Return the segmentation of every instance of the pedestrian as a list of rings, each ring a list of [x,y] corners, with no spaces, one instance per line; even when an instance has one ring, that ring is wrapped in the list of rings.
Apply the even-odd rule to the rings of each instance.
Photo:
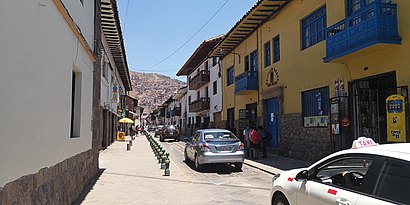
[[[259,157],[259,152],[260,146],[259,142],[261,141],[260,138],[260,136],[255,126],[253,126],[250,133],[250,152],[249,150],[250,156],[254,159],[258,159]]]
[[[259,133],[261,138],[260,142],[260,146],[262,150],[262,158],[267,158],[267,144],[270,139],[269,137],[270,135],[266,129],[262,126],[260,126],[258,127],[258,131]]]
[[[245,145],[245,157],[249,157],[250,141],[250,131],[251,133],[250,125],[248,124],[246,124],[246,126],[243,132],[243,141]]]

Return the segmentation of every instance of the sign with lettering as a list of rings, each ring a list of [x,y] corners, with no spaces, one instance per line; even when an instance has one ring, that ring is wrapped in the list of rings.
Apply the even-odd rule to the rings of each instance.
[[[388,142],[406,142],[406,133],[405,110],[405,104],[404,97],[401,95],[390,95],[386,100],[387,122],[387,138]]]
[[[269,87],[277,84],[279,80],[279,73],[277,69],[276,68],[272,68],[268,70],[266,77],[266,83],[267,87]]]
[[[374,146],[379,145],[372,140],[374,139],[363,137],[359,137],[358,139],[353,141],[352,148],[353,149],[361,148],[366,147]]]

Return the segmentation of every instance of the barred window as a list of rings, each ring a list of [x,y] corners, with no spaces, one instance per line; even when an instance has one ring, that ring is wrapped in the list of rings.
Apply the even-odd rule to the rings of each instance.
[[[329,87],[320,88],[303,92],[302,93],[302,112],[304,124],[304,127],[324,127],[328,126],[329,116],[329,100],[330,102],[329,93]]]

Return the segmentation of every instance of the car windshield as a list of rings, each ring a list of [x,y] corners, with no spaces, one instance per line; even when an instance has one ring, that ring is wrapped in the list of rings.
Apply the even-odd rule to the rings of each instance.
[[[230,132],[205,132],[204,135],[204,140],[207,141],[237,141],[238,139]]]
[[[172,125],[168,126],[167,125],[166,129],[171,131],[172,130],[176,130],[176,127]]]

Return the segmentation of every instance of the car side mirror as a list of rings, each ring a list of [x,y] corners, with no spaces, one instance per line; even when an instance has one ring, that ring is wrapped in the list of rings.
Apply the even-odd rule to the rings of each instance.
[[[300,181],[304,181],[308,180],[309,176],[309,174],[308,170],[304,170],[300,172],[296,175],[295,180]]]

